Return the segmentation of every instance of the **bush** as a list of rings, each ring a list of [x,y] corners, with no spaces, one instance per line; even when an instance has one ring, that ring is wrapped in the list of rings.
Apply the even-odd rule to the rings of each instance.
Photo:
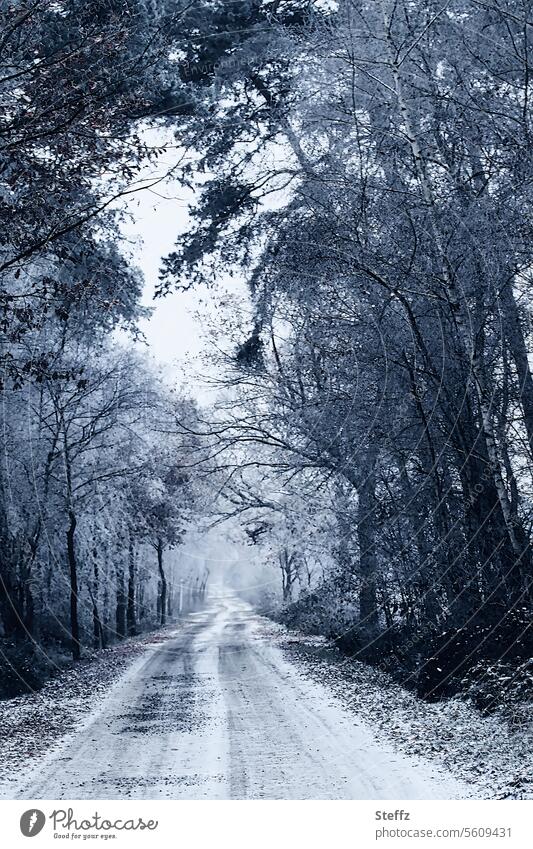
[[[29,640],[18,642],[7,640],[0,640],[0,698],[10,698],[25,693],[40,689],[48,678],[52,675],[55,665],[38,645]]]
[[[463,691],[465,680],[474,669],[483,667],[487,670],[493,665],[509,664],[516,668],[531,657],[533,653],[533,633],[527,611],[517,610],[502,614],[501,610],[496,608],[492,611],[482,608],[477,619],[474,619],[462,628],[449,628],[434,637],[430,644],[426,662],[422,666],[418,679],[417,690],[419,696],[431,701],[436,701],[444,697],[455,695]]]
[[[357,620],[357,613],[356,608],[352,601],[341,593],[335,585],[325,584],[316,591],[301,596],[297,601],[287,605],[279,612],[277,617],[279,621],[291,628],[297,629],[307,634],[320,635],[340,641],[345,640],[349,643],[351,633]]]
[[[475,665],[462,680],[461,688],[466,696],[485,716],[496,712],[503,713],[509,722],[518,728],[527,725],[533,721],[533,658],[522,663],[514,664],[499,662],[493,663],[481,662]]]

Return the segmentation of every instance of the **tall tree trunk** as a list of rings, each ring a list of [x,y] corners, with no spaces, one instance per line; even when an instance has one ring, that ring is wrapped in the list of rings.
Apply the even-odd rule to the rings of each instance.
[[[19,605],[16,591],[16,587],[12,577],[12,565],[9,561],[9,553],[6,557],[4,552],[2,556],[2,561],[0,564],[0,615],[2,622],[4,636],[16,639],[23,637],[23,612]]]
[[[67,532],[67,550],[70,578],[70,615],[71,645],[72,655],[74,660],[79,660],[81,656],[79,634],[78,603],[78,585],[77,564],[75,548],[75,533],[77,522],[75,512],[71,508],[68,515],[69,517],[69,524]]]
[[[172,582],[170,582],[167,587],[167,617],[172,620],[173,610],[174,587]]]
[[[123,564],[121,561],[116,567],[116,603],[115,612],[116,632],[118,639],[123,639],[126,635],[126,603],[125,580]]]
[[[30,579],[29,578],[25,581],[24,590],[24,600],[25,622],[25,627],[26,631],[29,636],[35,637],[35,607]]]
[[[282,574],[282,584],[283,600],[286,604],[292,601],[293,590],[293,586],[295,578],[294,561],[294,555],[289,553],[285,548],[279,556],[279,561]],[[200,587],[200,597],[202,597],[202,583]]]
[[[128,579],[127,602],[127,632],[129,636],[135,635],[137,631],[135,600],[135,545],[131,529],[129,538],[128,565]]]
[[[160,623],[162,627],[166,624],[167,606],[167,581],[164,569],[163,560],[163,555],[164,547],[162,539],[158,537],[157,544],[157,555],[158,569],[160,577],[160,602],[159,607]]]
[[[0,616],[5,636],[17,639],[23,637],[23,625],[24,613],[23,609],[19,604],[18,595],[16,591],[18,580],[18,552],[12,535],[9,529],[7,513],[4,506],[6,504],[4,487],[0,478]]]
[[[107,644],[112,636],[112,630],[110,626],[109,606],[110,608],[109,595],[110,578],[109,573],[109,551],[106,545],[103,549],[103,557],[102,562],[104,566],[103,585],[102,613],[101,617],[103,640],[103,645]]]
[[[520,398],[524,416],[524,423],[530,447],[532,460],[533,458],[533,379],[529,363],[528,352],[521,324],[518,310],[511,282],[507,282],[500,290],[499,295],[504,321],[504,326],[507,343],[512,355],[516,368],[518,377]]]
[[[144,581],[138,579],[137,586],[136,597],[137,601],[137,605],[138,617],[141,624],[141,630],[142,628],[142,623],[146,616],[145,593],[145,586]]]
[[[95,649],[104,648],[105,643],[103,627],[98,607],[99,587],[99,571],[97,555],[97,549],[93,547],[93,588],[91,594],[93,621],[93,644]]]
[[[359,547],[359,563],[361,583],[359,593],[359,630],[369,644],[375,639],[378,633],[379,619],[378,615],[376,586],[377,570],[377,557],[375,535],[375,472],[373,468],[368,468],[362,477],[358,490],[358,510],[357,527]]]

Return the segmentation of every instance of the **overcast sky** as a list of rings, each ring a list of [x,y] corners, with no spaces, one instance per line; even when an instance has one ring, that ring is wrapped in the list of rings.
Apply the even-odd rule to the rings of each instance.
[[[151,318],[140,323],[152,356],[179,383],[185,383],[192,394],[206,401],[206,387],[201,376],[207,372],[202,357],[208,347],[205,335],[205,316],[214,316],[217,310],[212,293],[205,287],[195,290],[172,292],[163,298],[153,299],[162,258],[172,250],[179,236],[187,227],[189,203],[193,197],[191,192],[170,179],[149,188],[144,188],[129,196],[126,206],[133,219],[122,226],[132,260],[141,270],[145,278],[145,290],[142,302],[153,309]],[[157,165],[147,167],[142,174],[147,186],[166,173],[180,154],[170,148],[158,161]],[[220,289],[245,297],[246,289],[244,284],[223,278],[220,283]],[[161,144],[161,135],[155,139]]]

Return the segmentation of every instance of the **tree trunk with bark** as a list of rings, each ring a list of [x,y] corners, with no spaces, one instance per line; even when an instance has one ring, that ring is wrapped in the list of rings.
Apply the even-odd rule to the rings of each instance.
[[[79,629],[78,606],[78,572],[75,545],[75,534],[77,522],[76,516],[72,508],[68,513],[69,523],[67,531],[67,552],[69,568],[70,584],[70,615],[71,647],[72,655],[74,660],[79,660],[81,656]]]
[[[359,566],[360,578],[359,601],[359,631],[365,641],[371,653],[372,645],[378,634],[379,622],[376,587],[377,571],[377,559],[375,529],[375,472],[373,468],[367,467],[358,488],[357,532],[359,547]]]
[[[162,539],[158,538],[156,547],[158,568],[160,579],[160,592],[159,607],[160,625],[163,626],[166,624],[167,610],[167,594],[168,586],[163,561],[164,545]]]
[[[129,540],[128,559],[128,577],[127,600],[127,632],[129,636],[135,635],[137,631],[135,596],[136,575],[135,572],[135,544],[132,533],[130,532]]]
[[[126,635],[126,622],[127,600],[125,589],[125,579],[123,565],[119,560],[116,567],[116,604],[115,611],[116,633],[118,639],[123,639]]]

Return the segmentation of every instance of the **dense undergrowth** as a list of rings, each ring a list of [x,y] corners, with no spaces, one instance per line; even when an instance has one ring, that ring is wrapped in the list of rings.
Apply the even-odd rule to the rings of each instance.
[[[270,615],[284,625],[307,634],[323,636],[331,640],[346,655],[367,662],[391,675],[394,679],[426,701],[433,702],[452,697],[459,697],[469,701],[484,715],[502,713],[514,724],[522,725],[533,720],[533,631],[527,608],[505,611],[497,608],[481,610],[478,617],[473,617],[461,627],[442,625],[441,629],[430,631],[411,623],[396,624],[381,631],[378,637],[371,642],[366,641],[357,626],[356,607],[331,585],[305,595]]]

